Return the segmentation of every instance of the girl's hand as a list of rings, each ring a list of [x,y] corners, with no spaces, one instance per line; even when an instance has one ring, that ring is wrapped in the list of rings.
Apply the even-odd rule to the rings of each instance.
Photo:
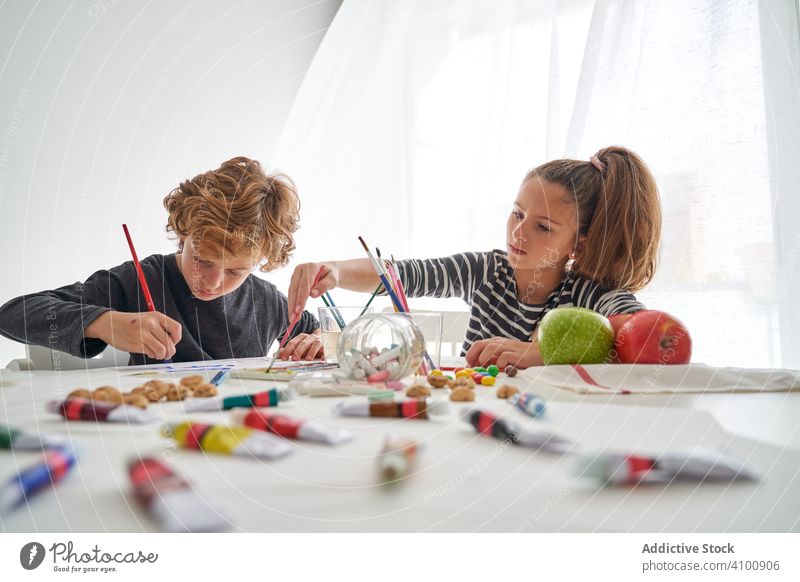
[[[324,293],[338,286],[338,268],[335,262],[325,263],[307,263],[297,266],[294,271],[291,280],[288,293],[288,312],[289,322],[297,314],[302,312],[309,297],[314,298],[320,297]],[[321,267],[325,271],[314,288],[310,287]]]
[[[310,360],[321,359],[324,355],[320,336],[316,334],[309,334],[301,333],[288,341],[278,354],[278,358],[282,360]]]
[[[522,369],[543,364],[538,343],[521,341],[507,338],[494,337],[484,340],[479,340],[473,343],[466,355],[466,361],[469,366],[480,366],[485,367],[492,364],[497,365],[502,370],[509,365]]]
[[[180,341],[182,334],[181,324],[162,313],[158,312],[131,313],[127,312],[109,311],[102,314],[84,329],[84,337],[100,339],[119,350],[131,353],[143,354],[152,359],[161,360],[172,358],[176,352],[175,344]]]

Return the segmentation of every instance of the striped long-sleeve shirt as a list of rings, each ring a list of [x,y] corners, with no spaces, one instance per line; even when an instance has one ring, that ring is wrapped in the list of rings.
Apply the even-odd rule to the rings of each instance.
[[[476,340],[501,337],[530,341],[537,325],[546,312],[556,307],[567,306],[585,307],[596,311],[605,316],[638,311],[646,308],[627,290],[603,288],[593,281],[582,276],[566,273],[564,279],[542,304],[525,303],[518,298],[514,272],[504,251],[495,250],[481,253],[467,252],[442,258],[398,261],[398,273],[408,297],[460,297],[471,307],[471,315],[462,353],[462,357]]]

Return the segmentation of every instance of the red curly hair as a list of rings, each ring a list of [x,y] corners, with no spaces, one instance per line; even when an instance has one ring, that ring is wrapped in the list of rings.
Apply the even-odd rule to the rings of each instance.
[[[295,249],[293,234],[298,229],[300,204],[294,183],[283,174],[266,175],[258,161],[243,157],[235,157],[223,163],[218,169],[200,174],[183,182],[165,197],[163,203],[169,215],[166,231],[176,235],[179,241],[179,249],[183,250],[183,240],[191,235],[193,244],[204,257],[213,258],[248,255],[261,262],[260,271],[267,272],[286,265]]]

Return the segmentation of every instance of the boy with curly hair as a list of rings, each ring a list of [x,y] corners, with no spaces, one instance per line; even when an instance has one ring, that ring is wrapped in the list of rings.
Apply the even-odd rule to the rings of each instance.
[[[176,362],[265,356],[274,340],[281,339],[288,323],[287,298],[272,284],[251,274],[257,266],[264,273],[286,265],[295,246],[293,236],[299,222],[299,201],[293,182],[284,175],[267,175],[257,161],[237,156],[217,168],[185,181],[163,199],[169,215],[167,228],[178,240],[178,253],[166,255],[153,254],[140,262],[157,311],[148,313],[133,261],[94,273],[84,282],[15,298],[0,308],[0,334],[20,342],[41,345],[89,359],[111,345],[130,354],[130,365],[151,363],[170,358]],[[306,310],[294,330],[292,337],[278,355],[283,358],[312,359],[322,356],[318,321]]]

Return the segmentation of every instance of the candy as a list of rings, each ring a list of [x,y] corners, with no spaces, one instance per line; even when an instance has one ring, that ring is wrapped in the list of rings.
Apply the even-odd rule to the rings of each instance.
[[[430,375],[435,376],[442,376],[443,374],[442,370],[438,369],[435,369],[430,372]]]
[[[517,368],[512,365],[508,365],[504,370],[506,375],[510,377],[514,377],[516,376],[518,371]]]
[[[367,379],[370,383],[382,382],[388,379],[391,373],[387,370],[383,370],[369,375]]]
[[[490,365],[487,369],[487,371],[491,376],[495,377],[499,374],[499,370],[498,366],[494,365]]]
[[[484,386],[493,386],[496,380],[494,376],[483,376],[481,379],[481,384]]]

